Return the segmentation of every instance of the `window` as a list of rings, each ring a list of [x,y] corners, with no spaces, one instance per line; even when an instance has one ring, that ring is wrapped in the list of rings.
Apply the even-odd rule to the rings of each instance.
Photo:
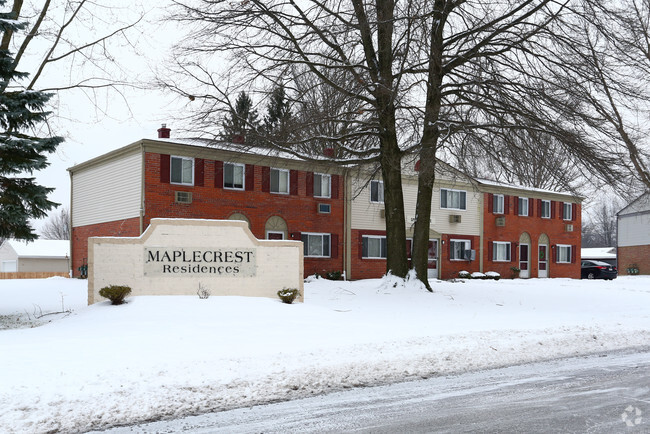
[[[541,203],[541,217],[544,218],[551,218],[551,201],[547,200],[542,200]]]
[[[362,236],[362,257],[372,259],[382,259],[386,258],[387,245],[385,236]]]
[[[331,177],[330,175],[314,173],[314,197],[322,197],[327,198],[331,197]]]
[[[465,252],[471,249],[471,241],[467,240],[450,240],[450,260],[465,260]]]
[[[318,203],[318,212],[321,213],[329,213],[331,212],[331,208],[330,204],[324,204],[320,203],[319,205]]]
[[[466,210],[466,193],[465,191],[445,189],[441,189],[441,208],[448,209]]]
[[[493,248],[492,255],[493,261],[500,262],[511,262],[511,242],[493,242]]]
[[[272,231],[266,231],[266,239],[271,240],[284,240],[284,232]]]
[[[518,215],[521,216],[528,216],[528,206],[529,208],[528,202],[528,198],[519,197],[518,200]]]
[[[370,183],[371,195],[371,202],[380,203],[384,203],[384,186],[383,181],[372,180]]]
[[[563,203],[563,220],[572,220],[572,204],[570,203],[565,203],[567,202]]]
[[[170,160],[171,172],[170,179],[171,183],[180,184],[193,185],[193,178],[194,160],[191,158],[171,156]]]
[[[493,195],[493,213],[498,214],[503,214],[504,212],[504,195],[500,194],[497,194]]]
[[[289,194],[289,171],[284,169],[278,169],[270,168],[270,193]]]
[[[570,263],[571,261],[571,246],[569,245],[557,245],[557,262],[560,263]]]
[[[223,169],[224,175],[224,188],[243,190],[244,188],[244,179],[245,167],[243,164],[231,163],[224,163]]]
[[[330,234],[322,234],[302,233],[301,238],[304,245],[304,257],[330,257]]]

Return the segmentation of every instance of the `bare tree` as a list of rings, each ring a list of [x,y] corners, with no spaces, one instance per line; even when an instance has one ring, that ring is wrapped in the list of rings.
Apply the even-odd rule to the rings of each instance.
[[[427,256],[432,193],[438,158],[481,135],[498,138],[498,142],[513,155],[521,154],[520,141],[507,139],[513,130],[547,135],[562,153],[574,156],[583,166],[607,181],[616,178],[616,170],[603,156],[600,141],[583,136],[571,113],[571,99],[549,90],[547,70],[561,63],[554,52],[554,45],[567,42],[557,38],[559,24],[571,0],[481,1],[436,0],[432,1],[308,1],[302,2],[249,0],[242,2],[203,0],[191,3],[180,1],[173,18],[182,23],[191,23],[197,29],[174,56],[176,77],[161,80],[167,88],[201,102],[189,119],[202,126],[231,105],[227,95],[242,87],[264,94],[279,84],[295,91],[299,89],[292,72],[311,77],[304,82],[316,83],[343,97],[356,111],[343,111],[345,116],[327,118],[335,133],[326,137],[317,129],[306,129],[304,134],[275,145],[308,159],[315,156],[304,152],[315,143],[336,143],[337,156],[345,155],[345,162],[378,162],[384,182],[387,238],[387,270],[401,277],[406,274],[405,224],[400,165],[404,155],[417,155],[420,164],[413,246],[413,264],[418,276],[427,287]],[[226,76],[214,72],[214,53],[230,56]],[[474,140],[482,154],[495,153],[493,140]],[[359,137],[370,138],[359,148]],[[343,84],[339,77],[345,77],[350,85]]]
[[[68,209],[64,207],[59,212],[52,214],[42,227],[40,231],[42,238],[49,240],[70,240],[71,233],[70,228],[70,218]]]

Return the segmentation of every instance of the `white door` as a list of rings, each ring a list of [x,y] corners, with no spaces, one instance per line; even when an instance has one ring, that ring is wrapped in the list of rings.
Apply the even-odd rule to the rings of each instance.
[[[519,249],[519,265],[520,271],[519,278],[530,278],[529,261],[529,244],[520,244]]]
[[[538,259],[539,263],[538,270],[538,278],[548,278],[548,245],[539,245],[539,254]]]
[[[428,246],[428,278],[438,278],[437,258],[438,254],[438,239],[434,239],[429,241]]]

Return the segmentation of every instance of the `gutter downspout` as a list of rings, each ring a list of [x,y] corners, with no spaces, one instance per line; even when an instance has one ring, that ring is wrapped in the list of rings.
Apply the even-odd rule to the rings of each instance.
[[[140,199],[139,222],[139,236],[143,233],[144,227],[143,229],[144,223],[144,204],[145,196],[144,198],[145,178],[145,155],[144,144],[142,140],[140,144],[141,154],[141,178]]]

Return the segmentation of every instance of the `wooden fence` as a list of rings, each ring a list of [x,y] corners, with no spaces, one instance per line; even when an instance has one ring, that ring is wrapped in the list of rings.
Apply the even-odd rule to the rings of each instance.
[[[0,272],[0,280],[5,279],[39,279],[52,277],[56,276],[65,277],[69,277],[69,272]]]

